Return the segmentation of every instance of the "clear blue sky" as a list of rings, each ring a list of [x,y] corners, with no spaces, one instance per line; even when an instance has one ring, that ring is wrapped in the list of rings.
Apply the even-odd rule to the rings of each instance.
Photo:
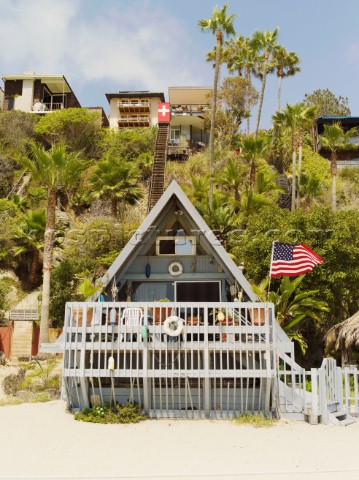
[[[168,86],[195,85],[213,85],[213,67],[205,62],[205,53],[213,48],[215,41],[213,35],[201,33],[197,26],[198,19],[210,17],[214,6],[226,3],[208,0],[85,0],[0,0],[0,74],[17,74],[29,69],[44,74],[65,74],[83,107],[101,105],[109,112],[105,93],[123,90],[142,90],[163,91],[167,97]],[[289,50],[295,51],[301,58],[301,72],[283,82],[282,103],[294,103],[302,100],[305,94],[320,88],[329,88],[334,94],[348,97],[352,115],[359,115],[358,77],[359,73],[359,0],[345,0],[341,3],[336,0],[228,0],[228,13],[238,13],[235,25],[238,34],[249,36],[256,30],[280,28],[279,42]],[[262,127],[270,127],[270,117],[276,110],[277,78],[274,76],[268,80],[264,104]],[[226,75],[223,68],[222,79]]]

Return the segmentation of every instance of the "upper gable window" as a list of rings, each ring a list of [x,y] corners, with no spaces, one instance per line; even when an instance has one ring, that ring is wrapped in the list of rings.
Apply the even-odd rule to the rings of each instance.
[[[166,256],[174,256],[172,255],[185,256],[196,255],[196,238],[191,236],[187,236],[173,237],[165,236],[167,237],[158,237],[156,240],[156,255]]]

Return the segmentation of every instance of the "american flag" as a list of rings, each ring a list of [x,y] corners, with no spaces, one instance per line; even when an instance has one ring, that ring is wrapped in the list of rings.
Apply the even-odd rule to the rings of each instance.
[[[274,242],[270,272],[270,278],[281,276],[297,276],[309,272],[318,264],[322,263],[323,259],[309,247],[305,244],[295,245]]]

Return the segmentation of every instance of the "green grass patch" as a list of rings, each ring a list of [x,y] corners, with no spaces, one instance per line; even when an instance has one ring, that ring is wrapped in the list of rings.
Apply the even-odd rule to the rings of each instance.
[[[118,404],[111,408],[107,403],[102,406],[95,406],[89,409],[85,409],[74,415],[75,420],[92,423],[110,424],[119,423],[123,424],[138,423],[147,419],[145,415],[142,414],[139,407],[130,403],[125,404]]]
[[[238,425],[243,425],[252,426],[256,428],[270,427],[275,426],[276,422],[272,417],[266,416],[262,414],[257,414],[245,413],[240,416],[234,419],[234,422]]]

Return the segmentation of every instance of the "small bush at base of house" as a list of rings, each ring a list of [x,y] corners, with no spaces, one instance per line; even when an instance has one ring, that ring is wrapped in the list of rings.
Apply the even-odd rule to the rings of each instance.
[[[234,420],[236,424],[241,425],[245,425],[252,426],[257,428],[264,427],[270,427],[275,425],[276,421],[271,417],[260,414],[244,413]]]
[[[122,424],[135,423],[146,420],[146,417],[141,412],[139,407],[130,403],[118,404],[114,407],[109,407],[106,403],[102,406],[95,406],[90,409],[85,409],[81,412],[74,414],[75,421],[76,420],[93,423],[107,424],[122,423]]]

